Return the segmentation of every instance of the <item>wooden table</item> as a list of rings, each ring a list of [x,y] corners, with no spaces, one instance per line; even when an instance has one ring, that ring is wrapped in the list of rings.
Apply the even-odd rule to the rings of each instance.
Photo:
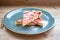
[[[45,6],[36,6],[34,7],[39,7],[44,9],[51,13],[54,17],[56,21],[56,23],[55,27],[51,29],[51,30],[41,34],[35,35],[27,35],[17,34],[10,31],[5,28],[6,27],[1,28],[1,22],[4,17],[5,14],[10,11],[17,8],[24,7],[24,6],[1,6],[0,9],[0,40],[60,40],[60,7],[57,7],[57,5],[55,10],[53,7]],[[25,6],[25,7],[26,7],[27,6]]]

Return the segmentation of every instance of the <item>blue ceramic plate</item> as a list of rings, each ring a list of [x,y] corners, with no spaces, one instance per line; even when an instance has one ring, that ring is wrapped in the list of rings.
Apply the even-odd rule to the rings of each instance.
[[[36,8],[28,7],[26,8],[22,8],[13,10],[7,13],[4,18],[4,24],[6,27],[7,28],[12,31],[20,34],[37,34],[45,32],[52,28],[55,21],[55,20],[51,14],[46,11],[39,8]],[[24,10],[25,12],[27,10],[38,10],[42,12],[42,16],[41,17],[43,20],[43,27],[37,26],[31,26],[27,27],[29,26],[25,27],[21,26],[16,26],[15,21],[22,18]]]

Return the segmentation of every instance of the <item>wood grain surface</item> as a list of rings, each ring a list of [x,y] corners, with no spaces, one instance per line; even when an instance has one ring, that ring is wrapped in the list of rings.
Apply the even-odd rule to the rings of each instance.
[[[55,5],[59,6],[60,4],[60,0],[0,0],[0,5],[4,6],[5,5],[6,6],[11,5],[9,6],[14,5],[18,6],[16,5],[20,6],[19,5],[21,6],[22,5],[33,5],[37,6],[40,5],[44,5],[49,6],[47,5],[51,6],[49,5]]]
[[[55,10],[53,7],[47,6],[32,6],[34,7],[38,7],[43,9],[51,13],[54,17],[55,18],[56,24],[57,25],[53,26],[55,27],[50,30],[44,33],[35,35],[27,35],[17,34],[12,32],[5,28],[6,27],[1,28],[1,23],[4,17],[4,15],[5,15],[10,11],[17,8],[25,7],[27,6],[1,6],[0,9],[0,40],[60,40],[60,6],[55,6],[56,8]]]

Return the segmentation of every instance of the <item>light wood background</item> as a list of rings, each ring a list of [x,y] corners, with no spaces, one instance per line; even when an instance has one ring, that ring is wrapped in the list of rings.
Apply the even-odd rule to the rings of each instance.
[[[6,13],[14,9],[22,7],[27,7],[25,6],[1,6],[0,9],[0,40],[60,40],[60,6],[55,6],[56,8],[55,10],[53,7],[47,6],[33,6],[36,7],[43,8],[44,9],[51,13],[54,17],[56,21],[56,24],[54,28],[53,28],[49,31],[41,34],[35,35],[27,35],[17,34],[10,31],[5,28],[6,27],[1,28],[1,24],[2,20],[4,17],[5,14],[6,16]]]

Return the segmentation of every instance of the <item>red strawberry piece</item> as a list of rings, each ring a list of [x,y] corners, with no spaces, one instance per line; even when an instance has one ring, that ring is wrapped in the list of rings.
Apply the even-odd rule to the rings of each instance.
[[[30,13],[29,12],[29,11],[25,11],[24,14]]]

